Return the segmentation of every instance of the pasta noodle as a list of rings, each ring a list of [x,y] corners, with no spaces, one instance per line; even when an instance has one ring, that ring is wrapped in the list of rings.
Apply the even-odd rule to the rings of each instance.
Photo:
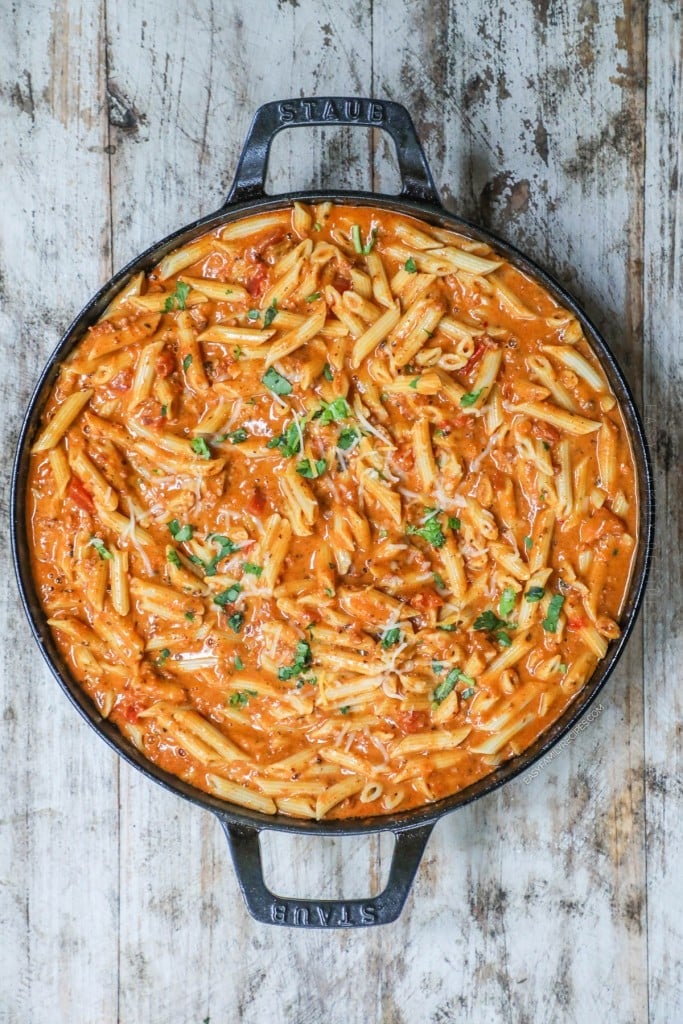
[[[565,710],[616,636],[636,541],[636,478],[621,411],[577,322],[540,287],[484,245],[459,234],[387,211],[297,202],[289,208],[229,223],[171,253],[150,273],[133,277],[67,359],[46,404],[35,444],[28,491],[33,570],[50,627],[71,671],[100,709],[149,760],[220,799],[267,814],[314,818],[385,814],[440,799],[472,783],[532,743]]]

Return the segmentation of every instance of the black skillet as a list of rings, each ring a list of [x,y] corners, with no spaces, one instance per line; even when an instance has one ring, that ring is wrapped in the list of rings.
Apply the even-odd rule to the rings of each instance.
[[[653,536],[653,487],[649,455],[640,418],[627,384],[609,348],[577,304],[552,278],[506,242],[443,209],[409,113],[395,102],[340,97],[319,97],[268,103],[258,109],[248,133],[228,199],[218,211],[175,232],[124,266],[88,303],[69,328],[46,365],[29,404],[19,439],[12,480],[11,505],[13,556],[22,601],[35,638],[55,678],[82,716],[122,757],[160,785],[215,813],[225,831],[240,885],[250,913],[259,922],[302,927],[349,927],[392,923],[400,914],[434,824],[444,815],[496,789],[539,760],[574,727],[609,678],[633,628],[642,599],[650,562]],[[330,201],[379,208],[417,216],[427,222],[456,230],[493,247],[524,273],[534,279],[578,319],[620,403],[628,429],[637,472],[638,500],[638,544],[629,588],[621,618],[622,633],[568,709],[533,745],[466,789],[436,803],[405,812],[362,819],[313,821],[265,815],[222,802],[165,772],[143,757],[110,721],[105,720],[72,677],[52,637],[31,576],[26,515],[26,488],[31,445],[37,433],[41,411],[63,360],[133,275],[148,271],[168,253],[204,233],[248,215],[289,206],[295,200],[310,202]],[[301,191],[274,196],[265,194],[264,184],[271,139],[283,128],[310,125],[359,125],[386,130],[395,142],[403,189],[397,197],[361,191]],[[268,890],[263,879],[259,835],[263,829],[312,835],[345,836],[390,831],[396,836],[387,889],[368,899],[309,900],[281,898]]]

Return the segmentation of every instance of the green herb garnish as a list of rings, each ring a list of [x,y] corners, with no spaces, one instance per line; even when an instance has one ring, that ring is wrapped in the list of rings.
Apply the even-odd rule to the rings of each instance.
[[[228,618],[228,623],[231,628],[235,633],[239,633],[242,627],[244,620],[244,614],[241,612],[237,612],[232,615]]]
[[[318,418],[321,425],[323,425],[349,417],[352,413],[347,401],[342,396],[329,403],[325,404]]]
[[[364,246],[361,238],[360,225],[353,225],[351,231],[352,241],[356,252],[363,255],[368,255],[373,249],[375,242],[377,233],[377,229],[373,227],[368,237],[367,243]]]
[[[523,541],[525,546],[526,550],[531,550],[533,547],[533,541],[531,537],[529,536],[525,536]]]
[[[191,540],[193,536],[193,527],[188,524],[181,526],[178,519],[173,519],[167,524],[173,538],[179,542],[185,542]]]
[[[186,302],[191,289],[190,286],[182,282],[177,281],[174,292],[166,298],[164,305],[164,312],[171,312],[177,310],[184,310],[186,307]]]
[[[283,666],[278,669],[278,679],[285,681],[304,672],[310,666],[312,659],[310,645],[305,641],[299,641],[296,646],[294,660],[290,666]]]
[[[103,541],[96,537],[92,537],[88,545],[91,546],[95,549],[102,560],[113,560],[113,555],[106,547]]]
[[[257,578],[261,576],[263,572],[263,567],[254,563],[248,562],[244,562],[242,566],[244,573],[256,576]]]
[[[288,395],[292,392],[293,388],[292,384],[285,377],[280,374],[271,366],[266,372],[262,378],[262,382],[269,390],[278,395]]]
[[[259,319],[260,315],[260,311],[257,309],[250,309],[247,314],[247,318],[251,321],[255,321]]]
[[[384,632],[381,639],[381,647],[386,650],[400,642],[401,638],[401,633],[399,627],[392,627]]]
[[[460,399],[460,405],[465,408],[473,406],[476,402],[484,389],[480,389],[480,390],[473,392],[463,394]]]
[[[235,670],[239,671],[243,670],[244,664],[241,658],[238,654],[235,654],[234,661]]]
[[[419,382],[421,378],[419,376],[410,381],[409,386],[412,389],[416,390]]]
[[[211,459],[211,452],[203,437],[197,437],[192,439],[191,443],[191,447],[194,453],[198,455],[201,458],[207,460]]]
[[[437,572],[433,572],[433,576],[434,582],[437,587],[441,589],[446,589],[446,584],[442,576]]]
[[[345,428],[340,432],[337,444],[337,446],[343,450],[348,450],[356,444],[360,437],[355,428]]]
[[[559,616],[565,601],[565,599],[562,595],[556,594],[551,599],[548,606],[546,618],[542,622],[543,628],[547,631],[553,633],[557,631]]]
[[[516,593],[513,588],[509,587],[504,589],[499,604],[499,613],[503,618],[507,618],[514,608],[516,600]]]
[[[446,542],[446,538],[444,534],[438,516],[442,513],[440,509],[424,510],[428,513],[421,527],[416,527],[410,524],[406,527],[406,533],[410,535],[418,535],[437,549],[443,547]]]
[[[305,459],[297,463],[296,472],[307,479],[316,479],[321,476],[327,467],[326,460],[322,459],[318,460]]]
[[[242,590],[241,584],[235,583],[225,590],[213,597],[213,603],[221,607],[234,603],[238,598]]]
[[[210,534],[207,539],[211,542],[219,544],[219,551],[209,562],[205,563],[200,559],[192,555],[192,561],[201,566],[204,570],[206,576],[216,576],[218,563],[228,555],[236,552],[240,550],[240,546],[236,544],[227,537],[219,534]]]
[[[525,595],[525,600],[529,603],[538,603],[544,596],[544,588],[539,586],[534,586],[529,588]]]
[[[171,652],[168,648],[163,648],[160,652],[157,661],[157,666],[162,667],[170,656]]]
[[[321,293],[322,292],[318,291],[313,293],[306,297],[306,302],[311,303],[321,298]]]
[[[433,703],[438,706],[452,691],[458,681],[462,680],[469,684],[474,684],[475,680],[467,675],[460,669],[456,667],[449,671],[446,677],[435,689],[433,695]]]
[[[461,520],[457,517],[449,516],[447,522],[449,528],[455,531],[461,530]]]
[[[179,568],[183,565],[182,564],[178,554],[174,549],[170,548],[167,552],[167,562]]]
[[[323,370],[323,375],[328,382],[333,381],[334,377],[334,373],[329,363],[325,363]]]
[[[278,312],[277,303],[277,299],[274,298],[270,306],[265,310],[263,324],[263,328],[268,328],[276,317]]]
[[[404,265],[405,270],[410,273],[417,273],[417,266],[414,258],[411,255],[406,261]]]
[[[228,440],[233,444],[239,444],[247,441],[249,436],[247,430],[243,428],[239,428],[234,431],[226,435],[226,439]]]
[[[246,689],[244,690],[236,691],[229,697],[229,705],[233,707],[245,707],[248,703],[250,697],[257,697],[257,691],[250,689]]]

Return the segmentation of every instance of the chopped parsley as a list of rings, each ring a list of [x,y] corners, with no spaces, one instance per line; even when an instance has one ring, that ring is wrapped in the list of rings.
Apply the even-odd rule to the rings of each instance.
[[[323,375],[328,382],[333,381],[334,377],[334,373],[329,363],[325,363],[323,370]]]
[[[499,612],[502,617],[506,618],[510,615],[514,608],[516,600],[516,593],[513,588],[509,587],[503,590],[499,604]]]
[[[404,269],[409,273],[417,273],[417,266],[414,258],[411,255],[406,261],[404,265]]]
[[[444,534],[438,517],[441,513],[441,509],[425,509],[426,515],[423,525],[419,527],[409,524],[406,529],[406,533],[410,535],[418,535],[437,549],[443,547],[446,542],[446,538]]]
[[[455,531],[460,530],[461,526],[461,520],[457,517],[449,516],[447,522],[449,528]]]
[[[551,599],[548,606],[546,618],[542,622],[543,628],[547,631],[553,633],[557,631],[558,622],[560,613],[564,604],[565,598],[559,594],[555,594]]]
[[[560,672],[565,675],[567,671],[567,665],[564,663],[560,663],[558,667]]]
[[[533,547],[533,541],[531,537],[529,536],[525,536],[524,539],[524,545],[526,549],[527,550],[531,550]]]
[[[191,610],[189,610],[184,613],[185,617],[189,622],[193,622],[195,617],[195,613]]]
[[[239,428],[227,434],[225,438],[233,444],[239,444],[247,441],[249,435],[246,429],[243,428]]]
[[[356,429],[352,427],[348,428],[344,428],[340,433],[337,442],[337,446],[343,450],[348,450],[354,446],[360,437]]]
[[[270,306],[265,310],[263,323],[263,327],[267,328],[270,326],[277,315],[278,311],[276,298],[274,298]]]
[[[443,578],[439,573],[435,571],[433,575],[434,582],[437,587],[441,589],[446,589],[446,584]]]
[[[345,398],[340,397],[329,403],[325,403],[320,415],[313,417],[319,419],[321,425],[323,425],[349,417],[351,414],[351,410]]]
[[[229,698],[229,705],[233,707],[245,707],[248,703],[250,697],[255,697],[258,695],[256,690],[251,689],[235,691]]]
[[[178,519],[173,519],[167,524],[173,538],[179,542],[185,542],[191,540],[193,536],[193,528],[189,523],[181,526]]]
[[[461,697],[464,699],[470,699],[474,695],[475,691],[474,687],[469,687],[461,692]]]
[[[238,598],[242,590],[240,583],[234,583],[225,590],[213,597],[213,603],[221,607],[234,603]]]
[[[248,562],[244,562],[242,566],[244,573],[256,576],[257,578],[261,576],[263,572],[263,567],[254,563]]]
[[[286,458],[291,457],[299,452],[301,447],[301,438],[305,421],[299,422],[295,419],[289,425],[283,434],[273,437],[267,443],[266,448],[278,448],[282,456]]]
[[[162,405],[161,408],[161,416],[165,418],[168,416],[168,409],[167,405]]]
[[[96,537],[92,537],[88,545],[91,546],[95,549],[102,560],[113,560],[113,555],[106,547],[103,541]]]
[[[193,359],[192,355],[188,353],[184,358],[182,362],[183,371],[187,372],[187,371],[192,363]]]
[[[185,310],[187,299],[191,290],[190,286],[182,282],[178,281],[175,288],[174,292],[167,297],[164,304],[164,312],[170,312],[177,310]]]
[[[440,623],[442,624],[437,624],[436,628],[442,631],[448,632],[452,632],[456,630],[456,625],[452,623]]]
[[[381,639],[381,645],[383,649],[387,650],[391,647],[399,643],[401,639],[401,633],[399,627],[392,627],[384,632]]]
[[[236,633],[240,633],[244,620],[244,614],[241,612],[237,612],[232,615],[228,618],[228,623],[232,630]]]
[[[312,660],[310,645],[305,641],[299,641],[296,646],[294,659],[291,665],[287,666],[283,666],[278,669],[278,679],[285,681],[303,673],[311,664]]]
[[[529,603],[538,603],[544,596],[544,588],[539,586],[534,586],[529,588],[525,595],[525,600]]]
[[[483,390],[483,388],[477,391],[463,394],[460,399],[460,405],[465,408],[473,406],[481,395]]]
[[[233,351],[233,353],[235,360],[239,360],[242,354],[242,347],[238,345],[237,345]]]
[[[196,556],[191,556],[191,560],[202,567],[206,576],[216,576],[218,563],[228,555],[236,552],[240,550],[240,546],[236,544],[227,537],[217,534],[210,534],[207,539],[210,541],[219,545],[219,549],[216,555],[208,562],[204,562]]]
[[[326,459],[314,460],[306,459],[297,463],[296,472],[307,479],[316,479],[321,476],[327,467]]]
[[[306,297],[306,302],[311,303],[318,300],[321,296],[321,292],[317,291],[312,293]]]
[[[510,647],[512,642],[507,630],[516,628],[516,625],[498,617],[492,610],[486,610],[475,619],[473,626],[475,630],[490,632],[500,645],[504,647]]]
[[[238,654],[235,654],[234,661],[234,666],[237,671],[243,670],[244,664],[241,658]]]
[[[247,318],[251,321],[255,321],[259,319],[260,315],[260,311],[254,308],[249,310],[247,314]]]
[[[196,437],[191,442],[191,447],[194,453],[203,459],[208,460],[211,458],[211,452],[203,437]]]
[[[433,702],[437,707],[452,692],[457,682],[461,680],[471,685],[475,683],[474,679],[466,674],[460,669],[456,667],[450,671],[442,682],[435,689],[433,695]]]
[[[171,652],[168,648],[163,648],[160,652],[157,661],[158,666],[161,667],[163,666],[170,656]]]
[[[419,376],[410,381],[409,386],[412,389],[416,390],[418,384],[421,379]]]
[[[183,565],[182,564],[178,554],[173,548],[169,548],[167,552],[167,562],[179,568]]]
[[[279,395],[288,395],[292,392],[293,387],[290,381],[280,374],[271,366],[266,372],[262,378],[262,383],[273,393]]]

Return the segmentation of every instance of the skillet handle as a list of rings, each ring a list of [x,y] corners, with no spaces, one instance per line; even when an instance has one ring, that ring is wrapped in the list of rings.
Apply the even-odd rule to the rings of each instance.
[[[230,848],[239,884],[251,916],[261,923],[307,928],[347,928],[386,924],[395,921],[401,913],[428,839],[434,826],[434,822],[394,831],[396,842],[392,858],[388,882],[384,891],[368,899],[331,900],[293,899],[280,897],[270,891],[264,882],[259,837],[260,829],[245,825],[235,824],[218,814]]]
[[[356,125],[382,129],[388,132],[396,145],[398,163],[402,181],[401,198],[415,200],[441,207],[440,200],[427,162],[411,118],[405,107],[396,102],[363,98],[333,97],[313,97],[265,103],[257,110],[249,129],[239,161],[234,181],[223,209],[237,203],[265,198],[264,184],[270,147],[274,136],[282,129],[301,126]]]

